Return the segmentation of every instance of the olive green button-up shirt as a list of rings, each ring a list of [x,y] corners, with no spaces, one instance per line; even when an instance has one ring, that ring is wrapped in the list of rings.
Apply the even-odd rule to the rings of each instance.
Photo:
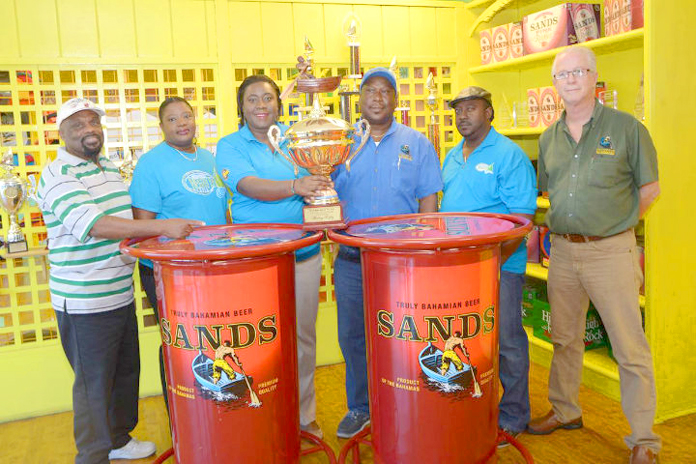
[[[565,114],[542,134],[539,141],[538,176],[539,190],[549,192],[550,206],[546,216],[546,222],[552,232],[560,234],[570,233],[591,236],[610,236],[635,226],[639,218],[639,187],[658,180],[656,151],[647,129],[631,115],[604,106],[597,101],[591,119],[584,125],[581,137],[578,143],[573,139],[565,122]]]

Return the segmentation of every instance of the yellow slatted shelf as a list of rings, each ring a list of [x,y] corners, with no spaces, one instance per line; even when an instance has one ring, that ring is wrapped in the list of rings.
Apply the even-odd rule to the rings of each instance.
[[[517,58],[497,63],[473,67],[469,69],[469,73],[473,74],[503,71],[516,71],[551,63],[556,55],[567,47],[560,47],[554,49]],[[598,54],[602,54],[642,47],[643,46],[644,32],[643,27],[629,32],[608,37],[604,37],[583,43],[583,45],[593,49]]]

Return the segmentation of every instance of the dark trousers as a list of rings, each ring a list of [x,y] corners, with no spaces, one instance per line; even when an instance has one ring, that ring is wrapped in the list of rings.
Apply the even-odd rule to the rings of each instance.
[[[530,417],[529,380],[529,354],[528,339],[522,324],[521,306],[524,275],[505,271],[501,271],[500,276],[499,307],[498,315],[499,325],[499,368],[500,380],[503,387],[503,394],[499,404],[499,427],[514,432],[520,432],[525,430]]]
[[[75,464],[109,464],[108,452],[126,445],[131,440],[130,433],[137,425],[140,365],[137,323],[134,304],[130,304],[116,310],[92,314],[70,314],[70,308],[56,313],[62,346],[75,374],[73,389],[74,437],[78,453],[75,460]]]
[[[156,284],[153,269],[140,263],[139,264],[139,269],[141,284],[153,309],[158,326],[160,322],[160,317],[156,291]],[[159,366],[162,391],[165,404],[168,414],[169,414],[167,387],[167,385],[163,357],[163,348],[161,344],[159,347]]]
[[[357,249],[341,246],[338,256],[334,264],[334,280],[337,305],[338,337],[341,350],[346,363],[346,376],[345,383],[348,409],[365,412],[369,412],[368,382],[366,352],[362,273],[359,253]]]

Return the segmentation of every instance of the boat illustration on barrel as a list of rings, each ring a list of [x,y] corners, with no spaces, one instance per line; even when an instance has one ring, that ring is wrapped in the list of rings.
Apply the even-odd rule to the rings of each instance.
[[[243,375],[235,370],[234,378],[230,378],[227,373],[223,371],[217,383],[214,383],[213,376],[213,360],[207,356],[200,350],[199,353],[192,362],[192,369],[195,379],[203,388],[213,392],[226,393],[232,393],[238,396],[248,389]],[[252,378],[248,377],[249,382],[252,383]]]
[[[460,371],[456,368],[454,363],[450,363],[448,371],[443,375],[441,372],[442,358],[443,352],[430,342],[419,354],[419,362],[422,370],[426,377],[440,383],[451,385],[458,384],[466,387],[472,382],[473,378],[471,366],[462,361],[463,367]],[[473,371],[475,374],[475,366]]]

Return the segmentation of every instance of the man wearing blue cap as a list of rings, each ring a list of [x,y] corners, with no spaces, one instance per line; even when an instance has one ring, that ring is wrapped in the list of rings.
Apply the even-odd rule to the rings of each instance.
[[[497,132],[491,125],[494,115],[490,93],[481,87],[471,86],[462,90],[449,104],[454,111],[456,127],[463,138],[446,156],[443,166],[444,185],[441,211],[482,212],[512,214],[532,219],[536,209],[537,192],[534,169],[527,155],[511,140]],[[498,426],[514,437],[525,429],[530,418],[529,386],[528,381],[529,362],[528,339],[522,325],[521,309],[524,275],[526,268],[526,244],[517,241],[503,245],[504,262],[500,274],[499,302],[498,309],[500,379],[503,387],[503,394],[499,404]],[[508,445],[505,441],[500,443],[499,447]]]
[[[439,159],[430,141],[417,131],[396,122],[393,115],[397,100],[396,76],[389,70],[380,66],[365,73],[360,86],[360,105],[362,117],[370,123],[371,129],[370,137],[363,149],[352,162],[349,173],[342,164],[333,175],[336,191],[344,203],[344,211],[349,221],[379,216],[423,212],[435,212],[437,208],[437,192],[443,188]],[[359,249],[341,245],[334,267],[336,296],[338,311],[338,329],[339,341],[346,364],[346,388],[348,412],[338,426],[337,435],[341,438],[350,438],[362,430],[370,421],[369,411],[363,304],[362,277]]]

